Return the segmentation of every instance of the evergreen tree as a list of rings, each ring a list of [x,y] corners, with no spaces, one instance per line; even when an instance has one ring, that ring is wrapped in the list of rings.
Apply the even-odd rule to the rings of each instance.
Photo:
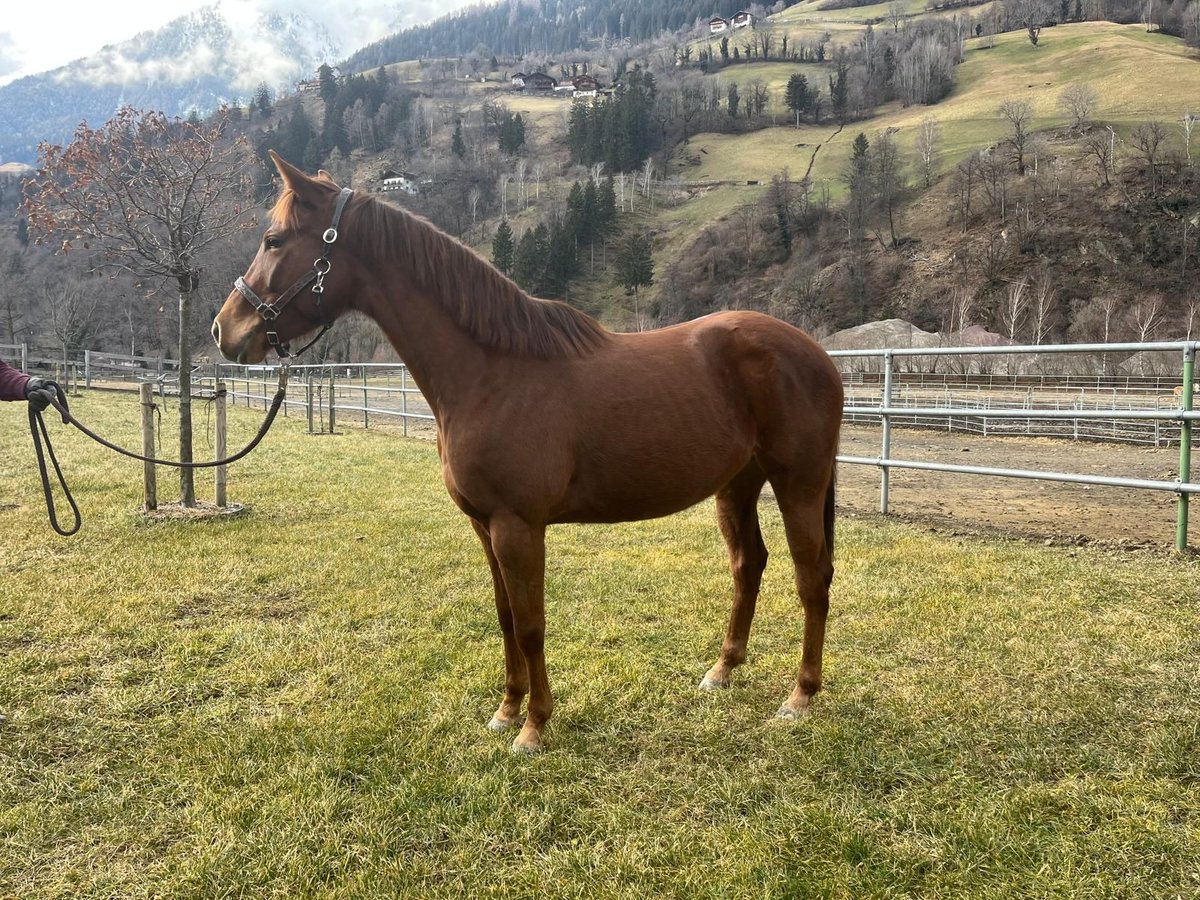
[[[785,100],[787,107],[794,112],[797,126],[799,126],[802,114],[806,113],[810,105],[809,91],[806,77],[799,72],[790,77],[786,87]]]
[[[616,261],[618,282],[625,288],[627,293],[632,293],[636,300],[639,288],[653,284],[653,262],[651,252],[651,241],[649,235],[640,231],[629,235],[621,244]]]
[[[507,275],[512,272],[514,261],[514,250],[513,233],[506,219],[502,219],[493,239],[492,246],[492,262],[501,272]]]
[[[536,295],[542,292],[544,284],[546,265],[549,253],[549,232],[544,222],[525,232],[518,244],[514,257],[512,277],[528,292]]]
[[[617,215],[615,184],[611,173],[598,191],[595,231],[597,235],[608,235],[616,224]]]
[[[255,92],[253,106],[258,109],[262,117],[264,118],[270,115],[273,109],[273,103],[270,89],[265,82],[260,82]]]
[[[319,93],[327,112],[335,101],[339,88],[332,67],[324,63],[318,68]]]
[[[836,73],[829,76],[830,102],[833,112],[839,123],[844,123],[846,119],[849,93],[848,66],[844,54],[839,54],[836,65]]]
[[[288,159],[302,161],[301,165],[309,171],[315,171],[320,165],[321,156],[319,147],[316,148],[316,164],[310,167],[307,162],[303,162],[309,154],[309,147],[313,137],[313,130],[302,105],[297,103],[282,135],[279,149],[283,156]]]
[[[730,117],[735,118],[737,117],[740,99],[737,82],[731,82],[728,89],[727,96],[727,110]]]
[[[575,235],[568,221],[561,224],[553,224],[549,230],[548,241],[548,254],[546,258],[543,281],[540,291],[541,296],[563,300],[567,295],[570,280],[578,273]]]
[[[510,113],[506,113],[499,126],[499,149],[503,152],[514,156],[525,143],[525,134],[524,123],[520,114],[514,115]]]
[[[580,224],[579,233],[581,242],[589,244],[594,241],[598,233],[599,197],[595,182],[588,178],[583,190],[582,219]]]
[[[462,124],[461,119],[456,122],[455,130],[453,135],[451,149],[453,154],[460,160],[464,159],[466,153],[466,149],[462,131]]]

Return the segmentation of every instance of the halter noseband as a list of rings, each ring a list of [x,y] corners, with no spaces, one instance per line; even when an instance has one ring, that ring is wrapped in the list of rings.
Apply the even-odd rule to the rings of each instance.
[[[321,306],[321,296],[324,291],[323,280],[332,267],[329,257],[338,235],[338,226],[346,205],[353,194],[353,189],[343,187],[338,197],[331,224],[322,235],[324,246],[323,254],[313,263],[313,268],[271,303],[262,300],[249,286],[241,276],[235,280],[234,287],[246,300],[268,325],[267,340],[282,359],[293,359],[307,350],[329,331],[334,322],[327,321]],[[289,344],[279,341],[278,331],[272,330],[273,323],[285,307],[310,283],[312,293],[316,295],[316,310],[322,325],[321,331],[301,349],[294,353],[290,352]]]

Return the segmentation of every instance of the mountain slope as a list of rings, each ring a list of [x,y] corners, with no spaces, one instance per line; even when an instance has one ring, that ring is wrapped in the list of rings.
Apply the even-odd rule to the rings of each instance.
[[[20,79],[0,89],[0,161],[34,162],[39,140],[66,141],[81,120],[94,125],[107,120],[120,105],[129,104],[181,116],[193,108],[208,112],[224,101],[250,97],[260,81],[277,90],[313,73],[321,62],[338,60],[345,51],[321,23],[299,13],[258,12],[247,15],[239,8],[212,5],[175,20],[157,31],[142,33],[128,41],[106,47],[98,53],[49,72]]]

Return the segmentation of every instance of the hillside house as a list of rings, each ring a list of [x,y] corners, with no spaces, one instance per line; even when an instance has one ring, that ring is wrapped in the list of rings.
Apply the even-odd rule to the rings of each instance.
[[[729,30],[730,22],[722,17],[715,17],[709,20],[710,35],[714,35],[723,33]]]
[[[380,176],[380,185],[377,189],[378,192],[388,192],[401,191],[410,195],[417,195],[419,191],[418,184],[419,180],[418,176],[412,173],[396,171],[391,169],[386,169]]]
[[[600,86],[596,78],[590,75],[581,75],[572,79],[571,84],[578,97],[580,92],[589,92],[594,97]]]
[[[513,75],[511,79],[511,86],[515,89],[520,90],[525,87],[526,74],[520,72]]]
[[[543,73],[534,72],[525,76],[524,82],[525,88],[537,91],[549,92],[555,89],[558,85],[558,81],[552,77]]]
[[[738,29],[753,26],[754,22],[754,16],[748,11],[743,10],[736,13],[731,20],[731,25],[733,29]]]

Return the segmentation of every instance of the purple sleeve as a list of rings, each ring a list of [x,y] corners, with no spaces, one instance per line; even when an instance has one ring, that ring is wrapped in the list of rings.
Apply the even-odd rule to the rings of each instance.
[[[16,401],[25,399],[25,387],[30,377],[13,368],[0,359],[0,400]]]

